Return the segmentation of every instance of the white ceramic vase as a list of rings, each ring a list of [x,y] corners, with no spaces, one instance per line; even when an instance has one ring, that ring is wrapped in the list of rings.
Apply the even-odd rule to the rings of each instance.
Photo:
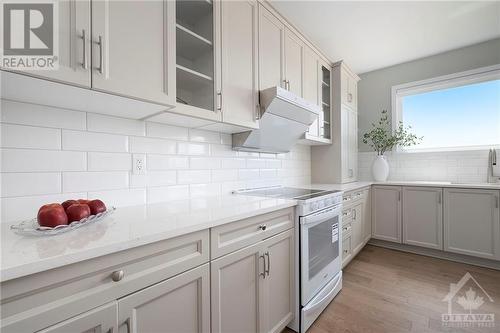
[[[372,175],[375,181],[385,181],[388,179],[389,173],[389,164],[388,164],[386,156],[382,155],[378,155],[373,162],[372,167]]]

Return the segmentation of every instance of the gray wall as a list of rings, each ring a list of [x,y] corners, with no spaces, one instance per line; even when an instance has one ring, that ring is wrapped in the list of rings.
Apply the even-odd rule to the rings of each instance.
[[[361,136],[371,127],[371,123],[377,121],[383,108],[391,112],[391,87],[399,84],[426,79],[487,66],[500,64],[500,38],[459,49],[401,64],[370,72],[365,73],[360,75],[361,79],[358,85],[358,96],[359,147],[359,151],[370,151],[370,148],[362,143]]]

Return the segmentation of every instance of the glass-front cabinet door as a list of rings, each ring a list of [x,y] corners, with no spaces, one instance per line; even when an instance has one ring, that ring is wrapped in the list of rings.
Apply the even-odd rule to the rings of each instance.
[[[331,70],[329,66],[325,64],[320,64],[321,87],[320,91],[321,107],[322,111],[319,117],[319,136],[324,139],[331,140],[331,76]]]

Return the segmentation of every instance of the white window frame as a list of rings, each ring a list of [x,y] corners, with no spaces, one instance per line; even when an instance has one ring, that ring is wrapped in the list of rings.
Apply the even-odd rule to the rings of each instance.
[[[428,92],[443,89],[451,88],[465,85],[500,79],[500,64],[496,65],[490,66],[467,71],[437,77],[393,86],[391,90],[392,98],[392,129],[396,129],[402,119],[402,101],[405,96]],[[395,151],[408,153],[417,152],[432,152],[449,151],[472,150],[481,150],[493,148],[500,148],[500,144],[495,146],[465,146],[434,148],[410,148],[412,149],[398,147]]]

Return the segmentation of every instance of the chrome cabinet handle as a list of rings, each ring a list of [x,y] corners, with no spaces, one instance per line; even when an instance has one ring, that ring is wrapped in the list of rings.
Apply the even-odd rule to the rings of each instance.
[[[217,111],[221,111],[222,109],[222,94],[221,92],[217,92]]]
[[[265,231],[267,229],[267,225],[260,225],[259,228],[260,230]]]
[[[86,39],[87,41],[86,34],[86,30],[84,29],[82,29],[82,33],[81,38],[83,41],[83,48],[82,46],[83,53],[82,62],[81,64],[83,69],[86,70],[88,69],[87,52],[87,46]]]
[[[264,265],[263,272],[259,272],[259,276],[262,276],[264,280],[266,277],[266,260],[264,255],[260,255],[259,257],[259,261],[261,257],[263,260]]]
[[[269,276],[270,272],[270,270],[271,264],[269,251],[268,250],[265,254],[267,257],[268,264],[267,265],[267,276]]]
[[[115,282],[117,282],[123,279],[124,275],[124,271],[122,270],[118,270],[120,271],[114,271],[111,275],[111,279]]]
[[[103,40],[102,36],[98,36],[98,40],[99,41],[95,42],[99,47],[99,67],[96,68],[99,73],[102,74],[104,73],[104,69],[103,67],[104,63],[103,58]]]

